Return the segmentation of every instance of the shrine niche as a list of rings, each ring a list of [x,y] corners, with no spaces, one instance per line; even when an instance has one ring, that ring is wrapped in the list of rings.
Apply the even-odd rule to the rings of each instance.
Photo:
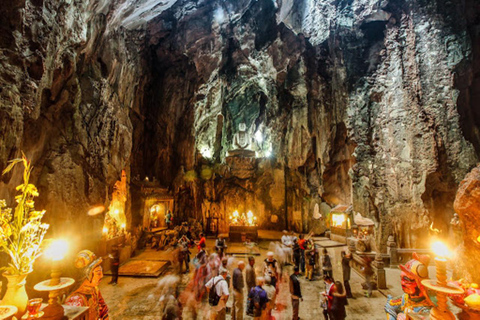
[[[141,188],[142,199],[143,223],[143,228],[147,230],[152,230],[160,228],[166,228],[165,217],[169,211],[172,213],[174,208],[174,200],[173,196],[169,194],[168,189],[164,188],[143,185]],[[175,217],[172,218],[175,220]]]
[[[121,236],[125,233],[127,226],[127,220],[126,209],[125,205],[127,200],[127,175],[125,170],[122,170],[121,179],[115,183],[111,201],[108,212],[106,213],[105,218],[104,224],[102,232],[105,239],[110,239]]]

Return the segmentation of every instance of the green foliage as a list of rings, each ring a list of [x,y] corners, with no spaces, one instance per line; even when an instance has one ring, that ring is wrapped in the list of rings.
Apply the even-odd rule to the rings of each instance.
[[[9,161],[9,164],[2,174],[5,174],[12,170],[17,164],[22,163],[24,167],[23,178],[23,183],[19,185],[16,189],[19,193],[15,198],[17,205],[13,213],[11,208],[7,208],[5,200],[0,200],[0,249],[8,254],[11,259],[11,263],[3,269],[10,274],[24,274],[32,271],[34,261],[41,253],[41,245],[44,237],[49,225],[40,222],[46,211],[35,211],[33,198],[39,195],[37,188],[33,184],[29,184],[29,180],[32,168],[30,163],[22,152],[22,158]]]

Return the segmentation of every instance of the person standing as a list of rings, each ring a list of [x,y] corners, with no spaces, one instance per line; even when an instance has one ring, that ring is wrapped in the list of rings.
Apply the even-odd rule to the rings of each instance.
[[[108,256],[111,260],[111,270],[112,276],[111,280],[108,284],[117,285],[118,279],[119,268],[120,260],[120,249],[118,245],[116,245],[112,247],[112,253]]]
[[[307,267],[306,265],[307,270],[306,277],[309,281],[312,281],[313,279],[313,273],[315,266],[316,261],[315,254],[315,249],[312,250],[307,253],[308,258],[307,261]]]
[[[222,236],[219,236],[215,243],[215,248],[221,260],[224,256],[224,252],[227,247],[225,240]]]
[[[279,264],[278,264],[276,259],[274,259],[274,253],[270,251],[270,252],[267,253],[267,257],[264,261],[264,273],[265,277],[267,275],[271,277],[271,284],[275,287],[276,287],[278,276],[278,272]]]
[[[168,210],[166,215],[165,218],[166,225],[168,229],[171,229],[172,221],[172,214],[170,210]]]
[[[272,311],[274,309],[276,298],[276,289],[275,287],[271,285],[271,279],[269,276],[265,276],[265,283],[263,287],[267,294],[267,298],[268,300],[267,305],[265,310],[266,318],[268,320],[270,320]]]
[[[303,234],[300,234],[299,237],[298,243],[300,250],[300,269],[303,275],[305,272],[305,258],[306,242],[306,238],[305,240]]]
[[[298,244],[298,240],[295,238],[294,237],[293,244],[293,258],[294,266],[300,267],[300,256],[301,252],[300,248]]]
[[[331,314],[333,315],[333,319],[336,320],[343,320],[346,318],[346,314],[345,305],[347,305],[347,298],[342,285],[340,281],[336,281],[335,284],[335,292],[332,293],[333,298],[331,310]]]
[[[203,232],[201,233],[200,234],[200,239],[197,244],[197,247],[200,252],[200,249],[204,249],[206,246],[206,239]]]
[[[253,305],[253,316],[255,320],[259,320],[264,318],[265,311],[268,300],[266,291],[262,287],[265,281],[263,277],[256,278],[257,286],[253,288],[249,294],[250,305]]]
[[[333,278],[332,267],[332,265],[330,257],[326,248],[323,249],[322,262],[322,268],[324,277],[328,276],[331,278]]]
[[[226,269],[222,268],[220,271],[220,275],[209,280],[205,285],[205,286],[209,292],[209,296],[216,295],[217,296],[216,303],[211,301],[209,297],[209,301],[211,305],[211,309],[210,320],[226,320],[226,303],[228,299],[229,295],[228,284],[227,286],[226,278],[228,273]],[[215,292],[210,294],[210,290],[215,290]]]
[[[321,293],[324,297],[323,312],[325,320],[334,320],[333,315],[331,312],[331,310],[333,299],[333,294],[335,291],[335,285],[332,278],[331,277],[327,275],[324,279],[325,285],[325,291]]]
[[[346,297],[349,298],[353,298],[350,285],[349,283],[351,275],[351,269],[350,262],[352,259],[352,255],[350,251],[344,252],[346,251],[342,251],[342,253],[341,251],[342,260],[343,282],[346,293]]]
[[[374,272],[371,263],[372,263],[372,259],[370,257],[366,257],[364,258],[365,264],[364,271],[366,283],[367,291],[364,295],[368,298],[370,298],[372,294],[372,289],[373,285],[371,280]]]
[[[300,300],[303,301],[299,279],[298,280],[299,273],[299,269],[296,265],[294,268],[294,272],[290,277],[290,281],[289,283],[291,299],[292,301],[293,315],[292,319],[294,320],[298,320],[299,318],[299,310]]]
[[[244,294],[243,292],[245,285],[242,271],[245,269],[245,264],[243,261],[239,261],[235,270],[234,268],[232,281],[233,283],[233,295],[234,299],[233,302],[232,319],[237,320],[243,320],[244,306],[243,308],[244,300]]]
[[[248,261],[248,265],[246,266],[245,277],[246,275],[247,294],[249,294],[251,290],[251,289],[255,287],[256,278],[256,274],[254,266],[255,264],[255,260],[253,256],[249,256]]]

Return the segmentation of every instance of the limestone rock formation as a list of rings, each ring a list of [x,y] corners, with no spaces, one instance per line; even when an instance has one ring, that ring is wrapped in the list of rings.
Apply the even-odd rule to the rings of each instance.
[[[114,185],[124,168],[135,178],[154,177],[163,187],[170,188],[176,200],[176,216],[202,218],[213,204],[228,228],[227,217],[235,207],[251,208],[260,216],[261,227],[293,228],[299,231],[324,230],[323,221],[312,219],[315,204],[352,204],[355,211],[376,221],[377,241],[383,249],[389,234],[394,234],[401,246],[418,247],[425,228],[432,223],[446,232],[452,213],[456,186],[480,157],[480,127],[476,94],[480,82],[479,5],[476,1],[426,0],[362,0],[344,1],[322,0],[166,0],[88,0],[15,0],[0,8],[0,16],[6,21],[0,25],[0,168],[23,149],[35,164],[34,175],[44,199],[39,199],[59,227],[69,223],[86,232],[95,229],[85,213],[90,206],[101,204],[108,207]],[[226,159],[239,124],[244,122],[255,138],[252,148],[257,157],[240,176],[233,174]],[[0,197],[10,197],[18,176],[3,176],[0,185]]]
[[[462,267],[459,271],[465,273],[464,275],[472,282],[478,282],[480,279],[480,270],[478,270],[480,247],[480,198],[480,166],[476,166],[462,181],[457,192],[455,200],[454,207],[460,218],[463,234],[463,246],[460,255],[457,259]]]

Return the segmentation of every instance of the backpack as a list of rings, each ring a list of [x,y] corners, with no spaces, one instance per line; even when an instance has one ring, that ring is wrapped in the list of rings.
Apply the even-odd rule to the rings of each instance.
[[[213,280],[213,284],[209,292],[209,304],[212,306],[217,306],[221,297],[217,294],[216,287],[217,284],[222,281],[225,281],[225,279],[220,279],[216,284]]]

